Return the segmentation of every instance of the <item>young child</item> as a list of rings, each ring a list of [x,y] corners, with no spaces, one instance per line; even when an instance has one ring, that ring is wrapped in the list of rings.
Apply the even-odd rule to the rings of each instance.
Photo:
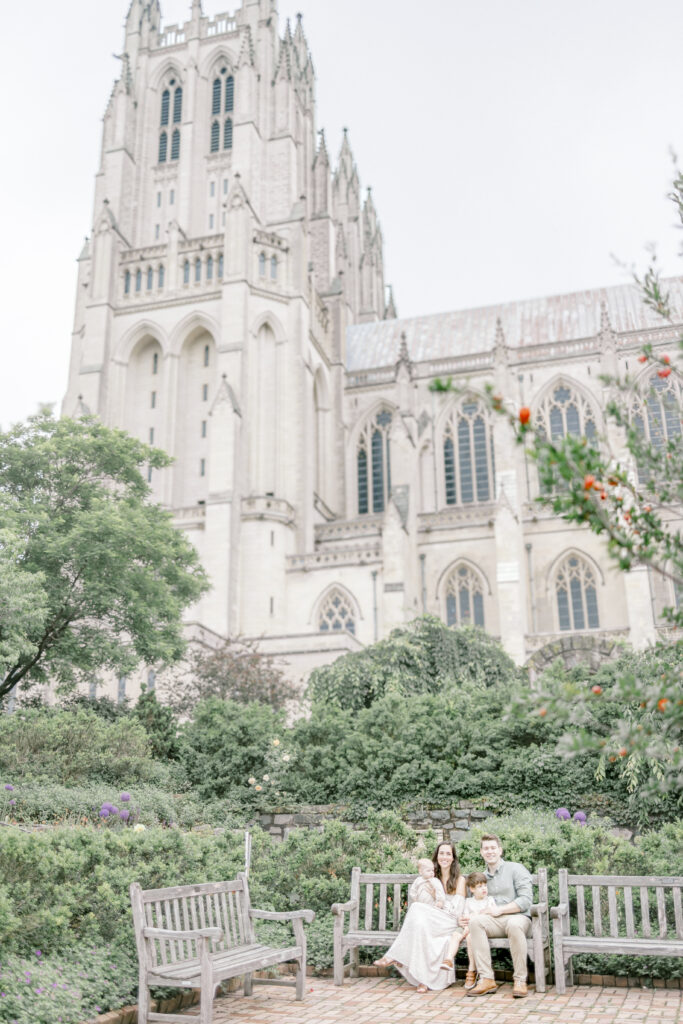
[[[435,877],[434,869],[432,860],[428,858],[422,858],[418,860],[418,876],[411,885],[409,891],[409,902],[423,902],[441,909],[446,905],[446,895],[441,881]]]
[[[469,928],[467,923],[473,915],[481,913],[488,908],[495,905],[495,900],[488,893],[486,876],[480,872],[472,872],[466,879],[466,884],[472,895],[464,901],[464,906],[461,917],[466,923],[455,929],[450,939],[446,956],[441,965],[442,969],[447,970],[452,969],[454,965],[454,959],[462,940],[469,937]],[[468,939],[467,945],[469,962],[465,985],[465,989],[472,989],[476,983],[476,967]]]

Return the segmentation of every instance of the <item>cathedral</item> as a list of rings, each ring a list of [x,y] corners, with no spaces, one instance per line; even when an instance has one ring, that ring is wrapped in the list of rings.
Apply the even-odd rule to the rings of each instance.
[[[490,418],[480,396],[488,381],[515,407],[529,405],[535,422],[556,438],[567,432],[605,435],[617,453],[624,442],[603,415],[608,395],[600,374],[641,370],[637,353],[646,340],[663,352],[680,336],[681,323],[664,323],[644,307],[635,288],[625,286],[400,320],[383,273],[383,238],[373,195],[363,191],[348,135],[332,142],[316,124],[314,70],[301,19],[279,26],[275,0],[243,0],[236,13],[211,16],[194,0],[185,24],[164,27],[158,0],[132,0],[126,17],[121,70],[105,109],[91,233],[80,255],[69,380],[62,411],[69,416],[92,414],[171,454],[173,466],[148,473],[153,498],[167,509],[198,550],[213,588],[187,615],[188,637],[211,645],[228,636],[249,637],[302,681],[314,667],[372,642],[424,612],[452,625],[475,624],[499,639],[513,659],[537,672],[559,655],[566,663],[610,657],[621,639],[642,648],[667,631],[660,612],[677,599],[669,583],[640,567],[626,575],[613,568],[601,539],[537,505],[538,475],[502,418]],[[643,428],[655,443],[681,428],[667,413],[676,386],[669,377],[648,405]],[[148,665],[138,679],[119,680],[119,696],[136,694],[157,667]],[[434,395],[429,382],[450,375],[462,393]],[[672,281],[672,308],[683,311],[683,282]]]

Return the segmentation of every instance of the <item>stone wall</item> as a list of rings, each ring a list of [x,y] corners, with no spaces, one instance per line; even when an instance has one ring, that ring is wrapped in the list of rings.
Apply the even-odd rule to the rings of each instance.
[[[489,816],[493,812],[476,807],[470,801],[460,800],[457,805],[448,808],[410,807],[401,812],[404,822],[418,832],[435,831],[440,841],[459,841],[467,835],[471,827]],[[277,840],[285,839],[291,830],[296,828],[321,829],[326,820],[341,820],[353,827],[361,827],[362,823],[351,820],[349,807],[342,805],[305,805],[296,810],[260,814],[256,821]]]

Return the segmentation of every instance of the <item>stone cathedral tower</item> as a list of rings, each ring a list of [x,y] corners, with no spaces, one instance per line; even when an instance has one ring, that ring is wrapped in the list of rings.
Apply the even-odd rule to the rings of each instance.
[[[259,639],[262,650],[283,656],[300,679],[314,666],[371,642],[425,611],[452,625],[474,624],[497,636],[515,660],[537,669],[557,657],[598,661],[613,654],[622,640],[643,647],[667,633],[662,608],[683,601],[683,594],[641,567],[624,576],[614,568],[599,537],[538,508],[539,476],[498,418],[491,420],[481,396],[491,383],[514,404],[529,405],[535,423],[552,436],[593,433],[622,451],[623,439],[602,412],[609,396],[600,375],[633,372],[644,341],[666,352],[683,326],[683,279],[669,282],[674,321],[663,325],[628,286],[397,320],[391,292],[385,302],[382,235],[370,192],[364,197],[346,132],[333,165],[323,132],[316,131],[313,68],[300,19],[279,29],[275,0],[245,0],[235,15],[206,16],[196,0],[185,25],[162,28],[158,0],[132,0],[126,21],[121,73],[106,108],[92,231],[80,257],[70,376],[63,411],[69,416],[89,412],[172,454],[174,465],[149,477],[153,494],[195,543],[214,588],[189,615],[188,630],[211,641],[237,634]],[[653,386],[641,427],[657,446],[681,432],[670,410],[683,400],[673,379],[666,383],[640,368],[638,387]],[[449,375],[458,383],[459,394],[436,396],[429,389],[434,377]]]
[[[280,32],[275,0],[244,0],[236,15],[207,16],[196,0],[185,25],[162,28],[159,0],[132,0],[126,19],[121,76],[115,84],[105,112],[100,166],[97,173],[92,234],[81,252],[69,382],[62,412],[72,416],[88,411],[173,455],[174,467],[149,475],[155,500],[172,509],[177,523],[192,538],[213,581],[213,590],[192,613],[192,620],[218,635],[280,636],[293,630],[287,615],[286,559],[313,549],[314,524],[326,510],[344,507],[344,476],[331,467],[343,463],[342,382],[346,326],[386,316],[382,237],[370,192],[364,200],[346,132],[334,167],[315,121],[315,75],[300,16]]]

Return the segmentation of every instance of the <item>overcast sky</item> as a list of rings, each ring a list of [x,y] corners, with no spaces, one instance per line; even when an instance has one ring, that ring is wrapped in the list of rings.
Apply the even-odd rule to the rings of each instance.
[[[336,158],[343,126],[348,126],[363,188],[370,184],[384,232],[386,280],[392,283],[400,317],[621,283],[627,277],[610,256],[644,265],[644,245],[656,242],[666,272],[681,273],[677,252],[681,241],[666,194],[672,171],[669,147],[683,153],[683,60],[683,3],[676,0],[343,0],[279,0],[281,21],[301,10],[317,76],[317,119]],[[4,15],[0,67],[3,102],[3,158],[0,173],[0,209],[5,241],[2,248],[0,322],[0,425],[27,417],[42,401],[59,403],[66,386],[78,252],[90,227],[102,116],[119,64],[112,55],[121,51],[127,0],[36,0],[29,4],[10,4]],[[165,25],[186,19],[191,0],[161,0]],[[205,14],[223,12],[223,0],[204,0]]]

